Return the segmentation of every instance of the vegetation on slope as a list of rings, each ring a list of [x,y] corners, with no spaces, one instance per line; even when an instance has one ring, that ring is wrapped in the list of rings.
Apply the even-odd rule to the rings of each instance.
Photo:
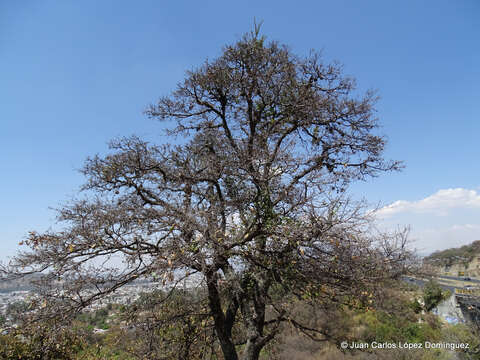
[[[421,291],[411,284],[395,283],[382,296],[373,298],[367,296],[367,301],[357,303],[354,307],[343,304],[315,304],[306,299],[290,298],[286,300],[291,307],[296,319],[301,319],[308,327],[322,329],[323,335],[321,339],[313,333],[301,332],[292,324],[285,323],[277,339],[262,350],[260,359],[285,360],[404,359],[480,359],[480,355],[476,351],[480,344],[480,338],[473,329],[463,324],[453,325],[445,324],[436,316],[426,311],[427,305],[419,308],[419,301],[435,294],[434,285]],[[0,335],[0,358],[9,360],[18,359],[36,360],[47,359],[70,360],[123,360],[158,359],[218,360],[223,359],[218,341],[213,336],[213,327],[204,322],[209,320],[203,313],[205,306],[197,292],[179,292],[171,296],[168,302],[157,301],[163,297],[161,292],[142,296],[130,306],[110,305],[104,308],[77,316],[69,330],[55,333],[46,329],[55,327],[56,323],[27,324],[10,333]],[[399,349],[398,344],[427,342],[436,343],[468,343],[470,348],[466,351],[456,352],[443,349]],[[397,343],[396,349],[342,349],[340,344],[345,341],[349,343]],[[197,314],[182,319],[173,326],[169,318],[188,308]],[[242,338],[245,328],[237,327],[235,331],[238,338]],[[103,334],[96,331],[99,327],[108,328]],[[211,346],[205,347],[207,338],[211,338]],[[244,345],[240,341],[237,346],[240,351]],[[144,324],[133,328],[130,323]]]
[[[480,255],[480,240],[477,240],[468,245],[465,245],[458,248],[452,248],[441,251],[437,251],[433,253],[429,256],[424,259],[428,262],[438,261],[440,264],[449,266],[455,263],[468,263],[473,260],[474,256]]]

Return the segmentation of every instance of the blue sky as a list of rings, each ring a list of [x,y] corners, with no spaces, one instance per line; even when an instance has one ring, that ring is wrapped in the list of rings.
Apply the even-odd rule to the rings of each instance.
[[[376,88],[381,98],[377,107],[382,130],[389,140],[386,157],[405,161],[406,170],[354,185],[354,195],[388,207],[381,212],[387,225],[412,224],[412,234],[421,249],[444,248],[480,239],[480,174],[478,162],[478,146],[480,107],[480,3],[476,0],[387,1],[375,0],[353,1],[305,1],[294,5],[292,1],[233,2],[217,1],[32,1],[0,1],[0,149],[2,154],[0,176],[0,222],[1,260],[14,254],[18,248],[17,244],[29,230],[44,230],[53,225],[55,214],[49,207],[56,207],[76,194],[83,180],[78,170],[87,156],[106,151],[108,141],[115,137],[134,134],[156,141],[163,141],[160,124],[147,119],[142,113],[146,106],[160,96],[168,94],[184,76],[184,72],[219,54],[224,44],[233,42],[252,27],[254,17],[264,21],[263,30],[267,37],[288,44],[298,55],[305,55],[311,49],[323,50],[326,60],[336,59],[343,63],[345,73],[356,77],[360,89]]]

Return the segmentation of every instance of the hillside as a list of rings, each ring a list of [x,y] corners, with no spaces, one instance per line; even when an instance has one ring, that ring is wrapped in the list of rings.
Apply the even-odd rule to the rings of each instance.
[[[435,252],[425,258],[426,262],[432,262],[437,261],[443,265],[450,265],[456,263],[468,263],[472,261],[475,257],[480,255],[480,240],[473,241],[471,244],[456,248],[451,248],[444,250]]]
[[[477,240],[468,245],[456,248],[452,248],[441,251],[434,252],[429,256],[424,258],[425,263],[431,266],[433,266],[437,275],[458,276],[465,276],[480,279],[480,240]]]

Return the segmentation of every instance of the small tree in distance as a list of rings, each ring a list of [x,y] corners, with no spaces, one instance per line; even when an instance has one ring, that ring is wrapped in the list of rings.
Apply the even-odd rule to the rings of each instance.
[[[439,284],[432,280],[431,280],[425,284],[423,291],[423,296],[424,306],[426,311],[430,311],[434,309],[439,303],[448,298],[449,294],[447,291],[443,291]]]
[[[43,294],[49,305],[39,303],[37,315],[58,314],[67,315],[88,305],[136,279],[156,277],[174,286],[191,277],[201,284],[199,306],[183,309],[168,319],[173,322],[186,317],[199,317],[196,326],[206,331],[209,325],[225,359],[258,359],[260,352],[279,332],[282,323],[288,322],[312,338],[325,339],[330,334],[307,326],[293,316],[291,299],[314,303],[337,302],[351,304],[371,301],[377,285],[404,273],[409,265],[409,253],[405,248],[406,234],[376,235],[370,231],[370,221],[363,208],[350,202],[344,193],[351,182],[399,169],[400,163],[383,161],[384,138],[374,133],[377,126],[374,110],[375,96],[369,92],[362,96],[356,95],[354,80],[343,75],[337,64],[324,64],[316,52],[303,59],[293,55],[288,48],[275,42],[267,42],[257,27],[233,45],[225,47],[221,56],[186,74],[185,79],[170,96],[162,98],[147,110],[147,116],[169,124],[168,135],[184,138],[183,145],[155,145],[132,136],[111,143],[111,155],[89,158],[84,167],[86,198],[68,204],[59,210],[59,220],[66,225],[60,232],[30,233],[26,242],[32,250],[19,254],[10,265],[9,273],[45,273]],[[122,257],[123,262],[119,269],[110,268],[101,260]],[[207,351],[197,355],[208,359]]]

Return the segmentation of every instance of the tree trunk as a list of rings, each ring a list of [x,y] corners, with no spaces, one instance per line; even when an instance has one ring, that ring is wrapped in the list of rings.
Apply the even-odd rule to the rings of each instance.
[[[236,350],[234,346],[230,341],[226,342],[222,342],[222,340],[220,340],[222,351],[225,360],[238,360],[238,356]]]
[[[260,352],[262,348],[262,346],[258,346],[260,345],[254,343],[249,340],[246,345],[244,351],[242,355],[241,360],[258,360]]]
[[[209,304],[214,319],[215,329],[225,360],[238,360],[238,356],[233,342],[231,336],[231,329],[226,322],[225,315],[222,309],[219,294],[215,282],[215,278],[213,274],[206,274]]]

